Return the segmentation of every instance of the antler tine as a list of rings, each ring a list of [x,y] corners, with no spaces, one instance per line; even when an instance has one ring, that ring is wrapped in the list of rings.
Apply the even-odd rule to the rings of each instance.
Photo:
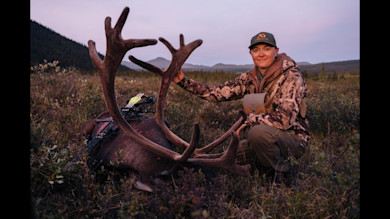
[[[217,146],[224,142],[225,140],[231,136],[230,132],[235,130],[240,127],[240,126],[245,119],[242,117],[240,117],[240,119],[236,121],[230,129],[221,136],[212,142],[205,146],[201,148],[197,148],[194,152],[194,156],[196,157],[203,158],[214,157],[217,155],[211,154],[205,154],[215,148]]]
[[[200,132],[199,125],[198,123],[194,123],[194,127],[192,136],[191,141],[189,145],[185,150],[182,155],[182,157],[179,161],[183,162],[187,160],[193,153],[197,146],[199,142]]]
[[[120,16],[114,28],[111,27],[111,17],[106,17],[104,24],[105,24],[105,29],[107,44],[106,56],[104,57],[104,61],[101,60],[97,53],[94,41],[90,40],[88,41],[89,51],[90,56],[93,63],[95,67],[99,70],[103,70],[103,68],[112,68],[109,70],[116,70],[119,66],[126,52],[131,49],[137,47],[141,47],[155,44],[158,42],[154,39],[135,39],[123,40],[121,36],[121,32],[124,25],[127,19],[130,9],[127,7],[125,7]]]
[[[192,52],[194,50],[199,46],[202,44],[202,40],[197,40],[191,43],[185,47],[184,42],[184,38],[183,34],[180,34],[180,48],[184,48],[181,50],[185,50],[185,53],[180,50],[176,50],[167,40],[162,37],[159,37],[159,41],[161,41],[168,48],[172,55],[173,59],[174,59],[176,60],[180,58],[180,62],[173,62],[173,60],[172,61],[169,67],[164,71],[163,71],[159,68],[153,65],[146,62],[144,62],[138,59],[131,55],[129,57],[130,60],[134,63],[152,72],[161,75],[159,76],[164,76],[164,74],[170,75],[174,76],[175,75],[171,73],[174,73],[178,71],[174,71],[175,69],[179,70],[182,65],[183,65],[185,61]],[[186,56],[182,57],[182,53],[186,54]],[[176,65],[171,67],[173,63],[177,64]],[[182,52],[178,55],[177,53],[178,51]],[[168,74],[168,70],[169,72],[171,74]]]
[[[164,38],[163,37],[159,37],[159,41],[161,42],[168,48],[172,55],[175,53],[176,53],[177,50]]]
[[[184,45],[184,38],[183,34],[180,34],[180,47],[184,47],[185,43]]]
[[[172,60],[169,66],[166,70],[165,72],[168,77],[169,75],[171,80],[176,74],[193,51],[203,43],[203,41],[201,40],[196,40],[186,45],[184,43],[184,38],[183,34],[180,34],[180,45],[179,49],[175,49],[167,40],[162,37],[159,38],[159,42],[160,40],[170,51],[172,55]]]
[[[230,134],[232,138],[227,150],[225,151],[221,157],[211,159],[203,158],[188,158],[187,162],[200,165],[206,165],[212,167],[223,168],[229,171],[238,175],[245,176],[249,176],[251,172],[249,172],[251,167],[250,164],[242,165],[238,165],[236,162],[236,153],[238,148],[239,142],[239,138],[237,134],[233,131],[231,131]]]
[[[144,62],[138,59],[131,55],[130,54],[129,58],[132,62],[154,73],[158,74],[162,76],[165,73],[162,70],[155,66],[146,62]]]
[[[91,58],[91,60],[96,69],[98,69],[102,68],[103,62],[99,56],[96,50],[96,46],[94,41],[93,40],[89,40],[88,43],[89,50],[89,54]]]
[[[195,157],[204,158],[211,158],[217,156],[217,154],[205,154],[210,151],[220,144],[224,142],[229,136],[230,138],[230,132],[232,131],[236,131],[246,119],[247,115],[246,114],[243,110],[240,110],[239,112],[241,116],[231,127],[230,129],[217,139],[212,142],[209,144],[201,148],[199,148],[194,151],[194,155]]]
[[[118,19],[118,20],[114,28],[116,32],[117,31],[120,34],[127,19],[130,9],[127,7],[125,7],[123,11]],[[107,27],[107,21],[106,23],[106,29]],[[108,26],[111,28],[111,25]],[[111,21],[111,18],[110,19]]]

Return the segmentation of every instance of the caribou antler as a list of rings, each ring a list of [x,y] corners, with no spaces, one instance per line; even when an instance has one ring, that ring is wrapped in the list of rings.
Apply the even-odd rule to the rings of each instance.
[[[156,44],[158,42],[154,39],[150,39],[134,40],[136,39],[123,40],[121,36],[121,31],[127,18],[130,9],[126,7],[119,18],[114,28],[111,28],[111,18],[107,17],[105,20],[105,29],[107,41],[107,46],[106,55],[103,61],[101,60],[96,51],[95,42],[91,40],[88,41],[89,51],[92,62],[97,69],[99,73],[106,105],[108,111],[121,129],[132,139],[137,143],[143,146],[149,150],[166,158],[181,162],[186,160],[190,156],[198,142],[199,136],[199,128],[198,123],[194,125],[193,139],[187,149],[182,155],[161,146],[153,142],[141,135],[129,125],[125,119],[122,116],[116,102],[116,98],[114,89],[115,75],[118,68],[126,52],[133,48]]]
[[[180,47],[178,50],[174,49],[172,45],[168,41],[161,37],[159,39],[170,51],[172,55],[172,59],[170,64],[166,70],[164,71],[153,65],[142,61],[137,59],[133,56],[129,56],[129,59],[136,64],[152,72],[161,76],[161,83],[158,97],[157,102],[156,119],[156,123],[160,126],[168,140],[169,140],[174,144],[182,148],[186,148],[190,145],[175,134],[169,129],[164,121],[164,115],[163,113],[166,100],[166,97],[170,83],[181,67],[189,56],[196,48],[202,44],[202,40],[196,40],[186,45],[184,43],[184,36],[180,33]],[[245,113],[241,113],[242,116],[227,132],[217,139],[204,147],[196,149],[194,152],[195,157],[209,158],[218,157],[222,155],[222,153],[218,154],[205,154],[214,148],[225,141],[230,135],[231,131],[235,131],[244,122],[246,117]]]
[[[136,64],[152,72],[161,76],[161,83],[159,92],[157,100],[156,113],[156,122],[161,128],[167,139],[173,143],[173,144],[182,148],[186,148],[190,145],[175,134],[169,129],[164,121],[164,116],[163,112],[166,101],[166,96],[171,81],[176,74],[189,56],[196,48],[202,44],[202,40],[197,40],[192,42],[187,45],[184,44],[184,36],[180,33],[180,47],[177,51],[168,41],[161,37],[158,39],[165,44],[170,51],[172,55],[172,60],[168,68],[164,71],[163,71],[155,66],[137,59],[133,56],[129,56],[129,59]]]
[[[180,33],[180,47],[176,50],[168,41],[161,37],[159,39],[170,51],[172,55],[172,59],[170,64],[167,69],[163,71],[155,66],[137,59],[133,56],[129,56],[129,59],[136,64],[152,72],[161,76],[161,83],[157,103],[156,118],[156,122],[163,131],[167,139],[177,146],[188,149],[190,145],[175,134],[166,126],[163,115],[166,97],[170,83],[191,53],[199,46],[202,44],[202,40],[196,40],[186,45],[184,43],[184,36]],[[248,175],[250,166],[249,165],[243,166],[237,165],[235,161],[237,148],[239,143],[238,136],[234,131],[245,121],[246,116],[245,115],[239,119],[226,133],[216,140],[203,148],[197,149],[194,151],[195,158],[188,159],[188,162],[224,168],[241,175]],[[227,151],[217,154],[205,154],[227,139],[231,135],[232,139]]]
[[[227,150],[216,159],[196,158],[190,158],[199,142],[199,125],[195,123],[191,141],[188,143],[173,134],[165,125],[163,117],[163,110],[167,91],[170,83],[175,73],[179,70],[193,50],[199,46],[203,41],[199,40],[195,41],[187,45],[184,45],[184,36],[180,36],[180,50],[174,49],[164,38],[158,39],[165,44],[171,52],[173,57],[170,65],[164,73],[156,67],[138,60],[133,57],[129,58],[148,69],[161,75],[162,79],[157,109],[158,114],[156,120],[162,127],[166,127],[167,138],[175,144],[185,147],[183,154],[178,153],[161,146],[146,138],[133,129],[122,116],[118,107],[114,90],[115,74],[126,52],[133,48],[157,44],[156,40],[152,39],[132,40],[134,39],[123,40],[121,36],[121,31],[127,18],[130,9],[126,7],[119,18],[114,28],[111,28],[111,18],[107,17],[105,21],[105,27],[107,42],[107,47],[105,59],[101,60],[96,51],[95,44],[92,40],[88,41],[89,51],[92,61],[99,73],[106,105],[109,113],[123,132],[135,142],[160,156],[179,162],[186,162],[223,168],[227,169],[239,175],[249,175],[250,165],[240,166],[235,163],[235,156],[238,145],[238,135],[233,131],[231,131],[232,140]]]
[[[241,117],[234,123],[230,129],[221,136],[209,144],[201,148],[199,148],[195,149],[194,153],[193,153],[195,157],[206,158],[219,157],[219,154],[205,154],[215,148],[217,146],[224,142],[227,138],[231,136],[231,132],[237,130],[240,126],[246,119],[246,115],[245,112],[240,110]]]

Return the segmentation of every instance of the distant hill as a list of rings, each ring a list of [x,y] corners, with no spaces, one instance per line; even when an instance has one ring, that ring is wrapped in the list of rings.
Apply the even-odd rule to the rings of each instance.
[[[55,60],[59,60],[59,65],[63,67],[74,66],[81,70],[94,71],[96,70],[91,62],[87,46],[81,44],[69,39],[34,21],[30,20],[30,64],[35,65],[43,62],[44,58],[50,62]],[[325,73],[334,73],[332,72],[342,73],[358,71],[360,68],[360,60],[351,60],[347,61],[328,62],[313,64],[306,62],[297,62],[302,71],[307,71],[313,74],[320,73],[323,65],[324,65]],[[205,71],[216,72],[214,71],[236,72],[243,72],[251,70],[253,68],[253,64],[240,65],[219,63],[212,66],[197,65],[186,63],[182,66],[184,70]],[[149,61],[148,62],[162,69],[167,68],[171,61],[161,57],[158,57]],[[142,68],[129,61],[123,61],[119,69],[121,71],[132,69],[137,70],[142,70]],[[98,55],[103,58],[103,54]]]
[[[324,65],[325,73],[331,73],[335,72],[340,73],[345,73],[349,72],[351,73],[360,69],[360,60],[349,60],[347,61],[330,62],[318,63],[319,64],[300,65],[301,71],[305,70],[313,74],[321,73],[321,71],[322,65]]]
[[[167,68],[169,66],[170,62],[170,61],[166,59],[161,57],[157,57],[157,58],[147,61],[145,61],[163,70]],[[199,65],[195,65],[187,63],[185,63],[182,68],[188,70],[209,70],[210,67],[208,66]],[[143,68],[131,62],[127,61],[122,61],[122,65],[134,70],[143,70]]]
[[[322,64],[324,63],[325,73],[331,73],[335,72],[339,73],[343,73],[356,71],[360,69],[360,60],[349,60],[351,61],[329,62],[315,64],[311,64],[307,62],[299,62],[297,63],[302,71],[307,71],[313,74],[321,73]],[[252,69],[254,65],[252,64],[240,65],[219,63],[212,66],[198,65],[191,64],[186,62],[183,66],[183,70],[200,70],[213,72],[215,71],[236,72],[243,72],[248,71]],[[170,61],[166,59],[161,57],[157,57],[157,58],[147,61],[148,63],[152,64],[161,69],[167,68],[170,63]],[[136,64],[126,61],[124,61],[121,63],[131,69],[138,70],[144,70]]]
[[[34,21],[30,20],[30,65],[35,65],[43,62],[44,58],[50,62],[58,59],[60,67],[65,67],[74,66],[81,70],[94,71],[96,70],[91,62],[89,54],[88,47],[69,39]],[[121,66],[119,70],[128,70],[128,67]],[[104,56],[99,53],[99,55],[102,59]]]
[[[246,71],[253,68],[253,64],[245,65],[240,65],[228,64],[230,65],[220,63],[213,66],[197,65],[192,64],[188,63],[186,63],[182,66],[183,70],[204,71],[209,71],[211,72],[218,71],[222,70],[226,72],[239,72]],[[166,59],[161,57],[157,57],[157,58],[147,61],[145,61],[161,69],[165,69],[169,66],[170,62],[170,61]],[[135,70],[144,70],[141,67],[131,62],[126,61],[122,61],[122,65],[124,65],[129,68]]]

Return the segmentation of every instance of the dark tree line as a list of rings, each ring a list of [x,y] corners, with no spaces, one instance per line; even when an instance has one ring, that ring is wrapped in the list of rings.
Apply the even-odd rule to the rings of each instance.
[[[45,27],[34,21],[30,20],[30,65],[34,65],[42,63],[44,59],[50,62],[56,60],[60,61],[58,65],[62,67],[66,67],[73,66],[81,70],[90,71],[96,71],[90,59],[88,49],[86,46],[64,37],[46,27]],[[128,67],[121,66],[120,70],[128,70]],[[99,54],[102,59],[103,55]]]

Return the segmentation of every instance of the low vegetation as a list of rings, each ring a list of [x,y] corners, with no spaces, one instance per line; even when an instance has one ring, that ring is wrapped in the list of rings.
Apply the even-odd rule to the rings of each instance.
[[[31,205],[36,218],[207,218],[359,218],[360,210],[360,99],[359,74],[347,74],[332,76],[321,76],[306,79],[308,87],[307,105],[311,132],[310,150],[300,159],[289,158],[293,167],[289,177],[282,177],[260,167],[253,166],[251,177],[239,177],[223,170],[214,170],[215,176],[209,170],[195,169],[181,169],[170,175],[155,179],[154,193],[141,192],[134,188],[134,183],[137,178],[137,174],[125,174],[102,167],[94,173],[89,173],[84,161],[77,163],[75,170],[70,172],[65,169],[65,164],[70,160],[85,146],[80,131],[87,122],[105,110],[105,106],[100,87],[99,76],[82,74],[75,68],[58,68],[56,63],[45,63],[40,65],[32,66],[30,74],[30,165]],[[172,130],[184,139],[189,140],[193,122],[199,121],[201,125],[201,141],[203,145],[211,141],[229,128],[238,117],[238,111],[241,107],[241,101],[222,103],[211,103],[192,96],[175,85],[171,85],[169,92],[165,115],[170,124]],[[119,104],[124,105],[126,99],[142,92],[146,94],[156,94],[159,86],[159,78],[147,72],[138,73],[124,72],[116,78],[116,91]],[[194,79],[211,83],[220,83],[234,78],[236,74],[219,72],[215,73],[195,72],[186,72]]]

